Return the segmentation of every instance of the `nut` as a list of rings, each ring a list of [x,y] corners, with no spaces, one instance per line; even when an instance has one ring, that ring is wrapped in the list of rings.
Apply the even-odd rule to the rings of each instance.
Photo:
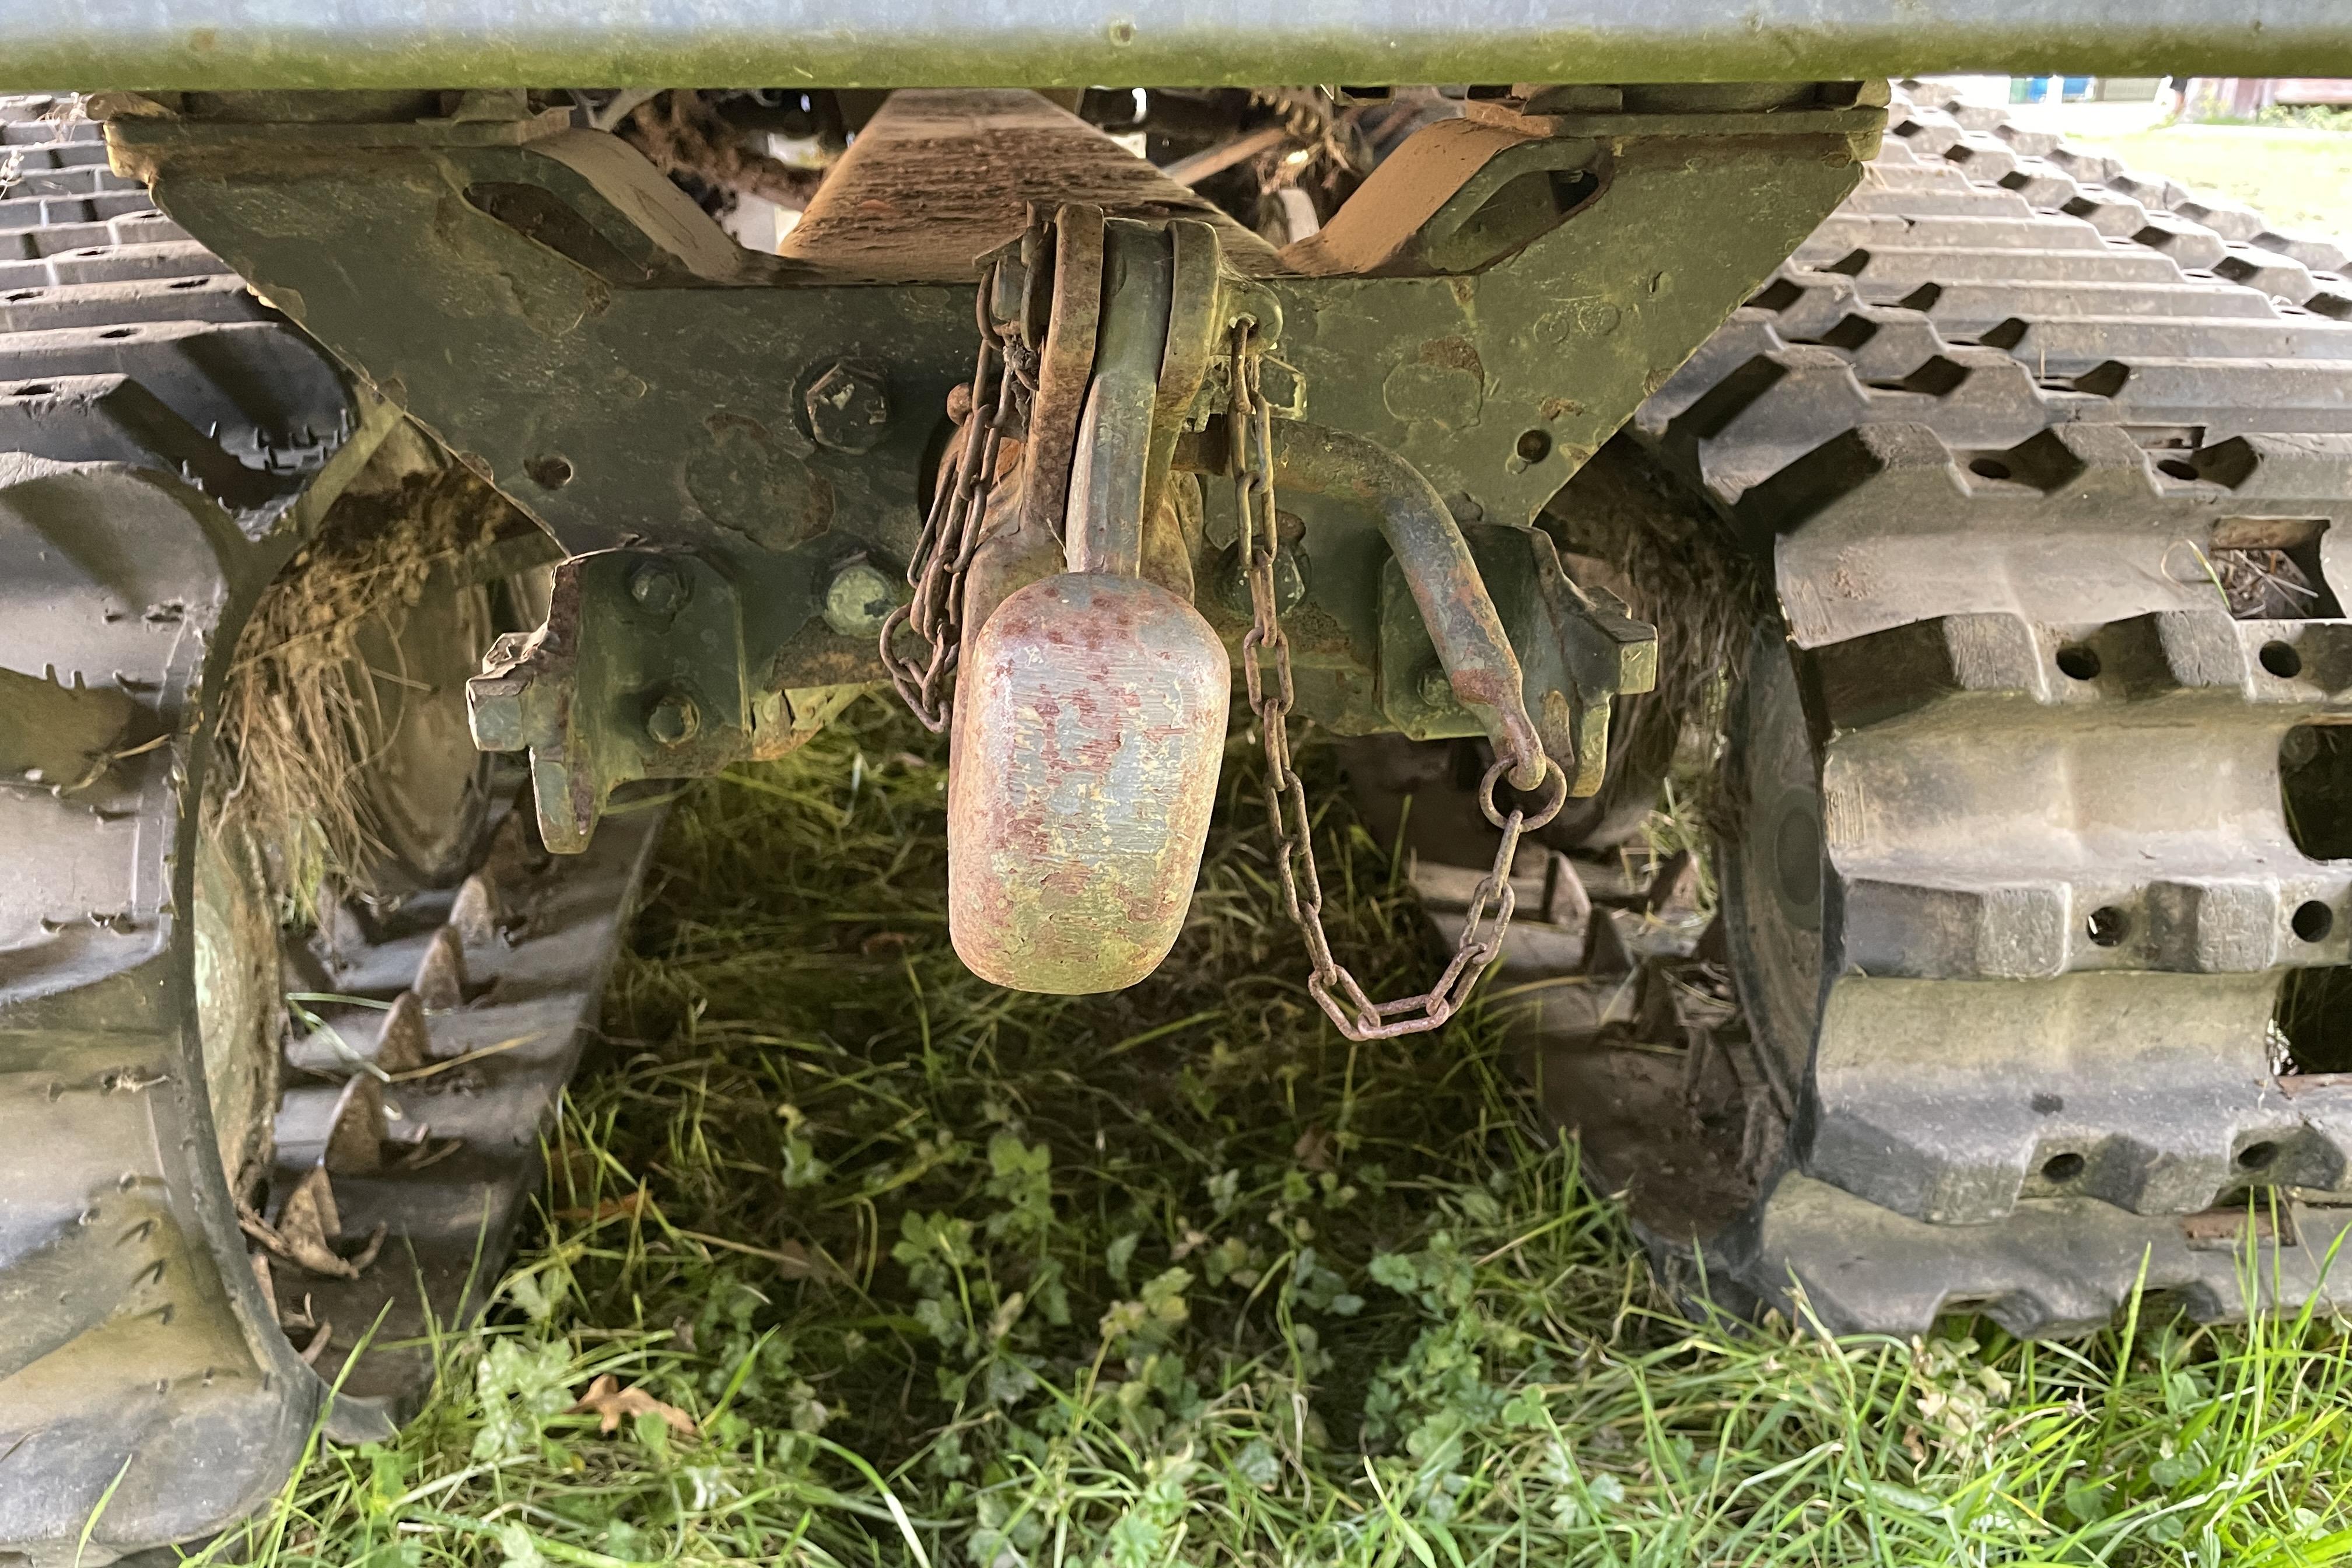
[[[501,673],[471,677],[467,687],[468,727],[478,751],[488,752],[508,752],[524,750],[527,744],[523,696],[530,683]]]
[[[863,559],[847,563],[835,573],[826,591],[824,616],[830,629],[845,637],[873,637],[899,600],[897,587],[886,574]]]
[[[1450,678],[1443,666],[1433,666],[1423,672],[1418,683],[1418,694],[1423,703],[1433,708],[1451,708],[1457,705]]]
[[[496,639],[483,659],[483,671],[467,679],[467,724],[478,750],[489,752],[508,752],[524,750],[528,744],[526,701],[538,672],[530,660],[531,633],[505,633]]]
[[[683,575],[670,563],[657,560],[649,560],[637,566],[629,579],[628,587],[632,598],[639,606],[655,615],[663,616],[672,614],[682,605],[688,596],[688,585]]]
[[[673,691],[663,695],[653,707],[646,720],[646,731],[653,740],[666,747],[680,746],[692,739],[700,728],[698,708],[691,698],[681,692]]]
[[[887,387],[882,375],[869,367],[841,360],[829,366],[807,389],[804,400],[813,437],[822,447],[846,453],[865,453],[878,444],[887,426],[890,409]]]

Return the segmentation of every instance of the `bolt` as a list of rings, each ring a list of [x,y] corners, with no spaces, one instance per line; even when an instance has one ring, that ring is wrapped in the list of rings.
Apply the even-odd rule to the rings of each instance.
[[[526,700],[536,677],[536,669],[525,662],[529,634],[507,633],[497,639],[486,656],[483,673],[467,678],[466,691],[469,729],[478,750],[489,752],[523,751],[528,744]]]
[[[646,731],[653,740],[666,747],[679,747],[693,738],[700,727],[698,709],[691,698],[679,691],[664,694],[656,702],[646,719]]]
[[[688,584],[680,573],[668,563],[656,560],[641,563],[632,574],[628,584],[631,597],[640,606],[656,616],[673,614],[684,602],[688,595]]]
[[[860,559],[844,565],[834,576],[827,589],[824,614],[826,623],[834,631],[845,637],[873,637],[898,602],[898,595],[891,579],[872,564]]]
[[[1303,546],[1303,528],[1290,513],[1278,513],[1282,521],[1281,543],[1273,567],[1276,613],[1287,615],[1306,598],[1310,561]],[[1238,545],[1228,547],[1215,567],[1218,596],[1232,612],[1245,618],[1254,615],[1252,593]]]
[[[804,400],[813,437],[822,447],[846,453],[864,453],[878,445],[889,419],[889,403],[886,383],[877,371],[847,361],[832,363],[808,388]]]
[[[1423,704],[1433,708],[1450,708],[1456,705],[1450,677],[1442,666],[1433,666],[1423,673],[1418,683],[1418,694]]]
[[[507,752],[523,750],[527,743],[522,696],[511,682],[495,678],[473,677],[467,683],[468,721],[470,732],[478,750],[488,752]]]

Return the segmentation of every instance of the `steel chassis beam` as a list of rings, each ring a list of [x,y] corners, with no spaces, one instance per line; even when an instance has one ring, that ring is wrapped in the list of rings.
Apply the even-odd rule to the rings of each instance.
[[[556,6],[523,0],[0,0],[1,87],[16,89],[331,88],[551,84],[844,86],[1260,84],[1269,82],[1736,80],[1952,71],[2352,75],[2352,20],[2336,0],[1757,0],[1735,7],[1709,0],[1520,0],[1454,11],[1412,0],[1001,0],[982,6],[935,0],[581,0]]]
[[[559,760],[541,812],[569,795],[581,839],[611,781],[693,774],[785,749],[828,713],[833,691],[881,678],[873,625],[843,616],[842,584],[902,573],[914,549],[950,389],[970,376],[977,260],[1022,233],[1031,204],[1094,203],[1114,217],[1196,216],[1218,227],[1226,265],[1263,299],[1266,334],[1313,423],[1377,444],[1426,477],[1485,563],[1527,583],[1559,577],[1546,540],[1527,527],[1558,488],[1853,185],[1883,117],[1854,86],[1554,91],[1427,127],[1391,156],[1321,233],[1279,252],[1091,127],[1027,91],[900,92],[866,126],[778,257],[744,251],[627,143],[508,94],[469,93],[448,118],[411,119],[372,94],[305,102],[295,121],[284,98],[115,102],[108,133],[118,165],[151,180],[160,205],[354,369],[544,523],[577,561],[582,618],[551,628],[543,659],[516,659],[478,733]],[[1292,622],[1303,711],[1341,732],[1476,733],[1471,715],[1418,694],[1432,652],[1407,595],[1386,592],[1377,496],[1298,494],[1310,585]],[[1533,594],[1512,637],[1549,640],[1551,675],[1528,705],[1557,717],[1546,746],[1589,789],[1610,690],[1643,689],[1648,672],[1560,639],[1590,609]],[[1213,498],[1190,536],[1203,610],[1233,646],[1248,626],[1219,572],[1233,529]],[[552,700],[530,697],[554,666],[593,671]]]

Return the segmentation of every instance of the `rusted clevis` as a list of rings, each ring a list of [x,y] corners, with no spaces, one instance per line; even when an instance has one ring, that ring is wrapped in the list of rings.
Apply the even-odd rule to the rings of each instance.
[[[1461,531],[1429,481],[1402,458],[1370,442],[1306,423],[1295,375],[1263,375],[1282,325],[1271,295],[1221,268],[1218,232],[1201,220],[1106,221],[1098,208],[1069,205],[992,258],[979,308],[984,345],[917,563],[914,600],[883,629],[885,655],[919,715],[950,724],[950,930],[959,955],[982,977],[1015,989],[1076,994],[1125,988],[1152,973],[1180,936],[1201,862],[1221,769],[1236,653],[1253,673],[1253,702],[1278,721],[1289,706],[1289,647],[1268,592],[1235,649],[1192,602],[1200,524],[1175,493],[1200,468],[1227,468],[1242,487],[1242,550],[1272,582],[1274,485],[1365,512],[1384,539],[1460,711],[1495,743],[1497,777],[1551,803],[1598,785],[1587,734],[1606,729],[1610,690],[1642,689],[1649,629],[1595,608],[1608,636],[1639,650],[1595,697],[1580,698],[1579,732],[1530,718],[1529,680]],[[1557,648],[1540,674],[1546,714],[1563,706]],[[1268,425],[1268,378],[1289,392],[1279,439]],[[1466,982],[1498,948],[1507,899]],[[1360,998],[1335,1014],[1374,1020],[1390,1009]],[[1257,671],[1279,668],[1280,701],[1268,709]],[[1508,842],[1532,823],[1497,814]],[[957,682],[950,717],[940,689],[950,669]]]
[[[1219,287],[1215,233],[1202,224],[1105,223],[1095,210],[1066,208],[1055,226],[1055,308],[1042,344],[1019,483],[986,565],[966,583],[966,637],[951,736],[949,811],[950,931],[959,954],[982,977],[1024,990],[1081,994],[1123,988],[1150,974],[1174,943],[1188,907],[1213,805],[1230,696],[1230,655],[1189,597],[1189,569],[1171,584],[1145,575],[1146,541],[1169,483],[1173,428],[1161,411],[1187,412],[1203,377]],[[1066,569],[1003,592],[1026,565],[1051,559],[1055,534]]]

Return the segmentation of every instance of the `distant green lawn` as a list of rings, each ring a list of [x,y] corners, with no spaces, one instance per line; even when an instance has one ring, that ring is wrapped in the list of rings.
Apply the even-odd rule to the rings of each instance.
[[[2222,126],[2182,125],[2132,135],[2084,137],[2084,144],[2122,157],[2136,170],[2165,174],[2187,185],[2224,194],[2261,210],[2277,230],[2340,238],[2352,236],[2352,133]]]

